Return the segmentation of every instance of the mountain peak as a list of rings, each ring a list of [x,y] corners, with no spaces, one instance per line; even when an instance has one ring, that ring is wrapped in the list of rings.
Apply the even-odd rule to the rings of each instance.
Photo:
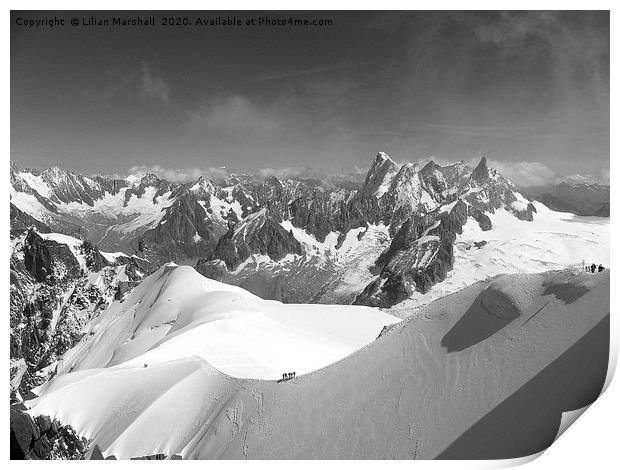
[[[390,156],[384,152],[380,151],[381,152],[378,152],[375,158],[375,163],[379,163],[381,164],[385,162],[389,162],[395,165],[397,164],[392,160]]]
[[[386,154],[383,152],[379,152],[376,156],[368,172],[364,183],[358,194],[366,196],[373,194],[379,198],[387,189],[393,176],[398,172],[399,168],[397,164]]]
[[[436,169],[439,167],[433,160],[431,160],[419,171],[424,175],[426,175],[431,173]]]
[[[486,157],[483,156],[480,161],[476,168],[472,171],[472,177],[475,181],[479,183],[483,183],[489,179],[489,172]]]

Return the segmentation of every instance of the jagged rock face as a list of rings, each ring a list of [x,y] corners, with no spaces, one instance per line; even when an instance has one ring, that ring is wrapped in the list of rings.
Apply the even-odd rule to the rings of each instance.
[[[157,188],[152,200],[153,205],[157,203],[157,198],[169,191],[176,188],[165,180],[163,180],[153,174],[148,174],[141,178],[140,183],[138,186],[129,187],[125,192],[124,206],[126,207],[132,196],[136,196],[138,198],[142,198],[145,193],[147,188],[152,187]]]
[[[93,178],[95,182],[99,185],[103,192],[104,195],[106,191],[110,194],[115,195],[119,193],[121,189],[131,186],[128,181],[120,179],[112,179],[104,177],[98,175]]]
[[[88,240],[84,240],[80,248],[84,255],[87,268],[89,268],[94,271],[99,271],[109,264],[95,245],[94,245]]]
[[[290,203],[290,215],[293,226],[304,229],[308,233],[315,236],[320,242],[324,242],[326,237],[329,233],[339,231],[345,234],[353,225],[358,226],[363,225],[361,216],[357,225],[346,218],[351,212],[347,210],[346,204],[352,193],[349,191],[344,190],[336,195],[324,193],[320,191],[314,191],[308,195],[298,197]]]
[[[38,282],[44,282],[48,276],[52,274],[52,260],[49,248],[46,245],[41,237],[34,231],[30,231],[26,238],[23,252],[24,254],[24,264],[26,269],[34,278]]]
[[[159,257],[163,262],[188,258],[211,257],[219,239],[226,231],[226,225],[213,216],[211,208],[206,203],[202,205],[192,193],[185,193],[178,196],[174,203],[167,209],[166,214],[155,228],[148,231],[141,237]]]
[[[220,240],[211,259],[221,259],[230,270],[234,270],[246,259],[252,254],[260,254],[269,256],[273,260],[278,261],[288,254],[294,254],[301,255],[303,251],[301,245],[290,232],[286,231],[280,224],[277,215],[264,209],[253,215],[238,227],[232,227]]]
[[[486,158],[482,157],[479,163],[472,173],[472,179],[476,182],[481,185],[485,183],[489,180],[489,172]]]
[[[369,196],[373,196],[377,195],[381,197],[387,189],[393,176],[398,172],[398,165],[388,156],[384,153],[380,151],[377,155],[366,177],[366,180],[356,196],[362,199]]]
[[[77,175],[54,167],[41,172],[41,179],[51,187],[53,192],[49,198],[55,203],[62,202],[66,203],[73,202],[83,203],[93,207],[95,199],[100,199],[103,195],[103,191],[100,185],[95,181],[90,178],[81,175]]]
[[[10,409],[10,460],[46,460],[55,459],[80,460],[84,458],[89,444],[87,440],[79,437],[70,426],[63,426],[57,421],[44,416],[39,416],[34,419],[25,412],[25,407],[21,404],[13,404]]]
[[[405,222],[397,233],[388,249],[377,259],[377,267],[381,269],[379,277],[369,284],[353,303],[383,307],[389,307],[408,298],[415,291],[426,293],[435,284],[444,280],[454,264],[453,247],[457,234],[462,233],[462,227],[467,221],[468,207],[463,201],[458,201],[450,212],[430,213],[420,217],[415,216]]]

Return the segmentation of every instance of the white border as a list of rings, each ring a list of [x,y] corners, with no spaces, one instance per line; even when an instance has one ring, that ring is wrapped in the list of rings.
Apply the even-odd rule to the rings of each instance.
[[[131,9],[135,10],[202,9],[306,10],[321,9],[355,10],[360,9],[404,10],[409,9],[433,10],[489,9],[520,10],[524,9],[539,10],[547,9],[578,10],[611,10],[611,84],[617,76],[618,31],[620,27],[613,1],[592,1],[587,2],[549,0],[525,1],[450,1],[412,2],[388,0],[370,2],[322,0],[289,2],[278,0],[253,1],[233,0],[225,2],[179,0],[173,3],[156,0],[121,1],[117,0],[87,2],[71,0],[48,2],[39,1],[8,1],[10,8],[17,10],[38,9],[46,10],[57,9]],[[563,469],[608,468],[618,461],[617,419],[620,400],[620,386],[617,378],[596,402],[546,451],[528,464],[528,468],[539,469],[559,468]],[[294,465],[296,469],[311,468],[318,464],[331,468],[346,468],[365,469],[377,466],[419,466],[427,468],[498,468],[521,464],[531,459],[517,459],[517,461],[414,461],[336,461],[252,461],[251,466],[255,468],[289,468]],[[10,77],[7,66],[2,75],[4,113],[3,117],[4,151],[2,157],[4,177],[8,178],[10,147]],[[611,295],[612,324],[610,365],[616,366],[618,354],[618,334],[620,330],[616,310],[617,298]],[[4,64],[10,64],[10,11],[5,9],[3,37]],[[619,149],[618,136],[611,132],[611,178],[615,180],[618,170],[617,153]],[[1,275],[5,287],[9,285],[9,245],[6,238],[0,256],[6,265]],[[2,447],[5,459],[9,459],[9,407],[5,405],[2,410],[6,417]],[[248,467],[244,463],[235,461],[217,462],[189,462],[182,465],[215,465],[219,468]],[[618,99],[614,88],[611,94],[611,130],[618,122]],[[620,202],[618,189],[612,184],[611,189],[612,220],[616,220]],[[611,252],[612,267],[618,266],[617,251],[612,243]],[[9,229],[9,218],[6,213],[0,220],[6,235]],[[3,184],[4,198],[7,212],[9,196],[8,184]],[[2,289],[2,305],[9,306],[8,290]],[[8,351],[8,334],[0,335],[4,351]],[[611,223],[612,239],[620,240],[620,234]],[[69,464],[63,462],[47,462],[41,465],[56,467]],[[121,465],[153,465],[145,462],[117,462]],[[8,331],[8,309],[4,310],[3,320]],[[12,461],[12,466],[37,464]],[[613,268],[611,282],[613,287],[615,278]],[[83,465],[102,465],[94,461]],[[154,465],[175,465],[171,462]]]

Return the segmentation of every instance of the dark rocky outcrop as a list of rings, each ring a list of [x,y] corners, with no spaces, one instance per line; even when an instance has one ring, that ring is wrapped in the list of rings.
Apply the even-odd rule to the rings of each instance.
[[[93,243],[88,240],[84,240],[80,248],[80,249],[84,256],[86,263],[87,267],[94,271],[99,271],[104,267],[108,265],[107,260],[103,257],[98,249]]]
[[[166,211],[165,215],[155,228],[146,231],[138,240],[134,241],[133,245],[139,250],[140,240],[143,245],[148,245],[149,250],[160,263],[172,260],[176,261],[190,258],[211,257],[220,238],[226,231],[226,225],[210,213],[210,209],[207,204],[201,205],[196,196],[186,191],[178,194],[177,199]]]
[[[468,211],[469,215],[475,219],[478,223],[482,231],[487,231],[492,229],[492,223],[489,217],[484,213],[478,209],[474,207],[469,206]]]
[[[48,276],[52,274],[52,257],[49,249],[44,240],[40,237],[36,231],[30,230],[26,236],[23,251],[25,268],[34,278],[38,282],[44,282]]]
[[[532,203],[528,203],[525,209],[521,210],[513,210],[513,214],[519,219],[525,221],[532,221],[533,219],[533,214],[536,213],[536,209]]]
[[[485,183],[489,180],[489,171],[487,163],[486,157],[482,157],[479,163],[476,167],[472,172],[472,179],[476,182],[481,185]]]
[[[48,460],[52,459],[81,460],[86,454],[89,442],[85,439],[79,438],[73,429],[69,426],[63,426],[57,421],[45,416],[39,416],[34,419],[25,412],[25,407],[21,404],[13,404],[10,409],[10,460]]]

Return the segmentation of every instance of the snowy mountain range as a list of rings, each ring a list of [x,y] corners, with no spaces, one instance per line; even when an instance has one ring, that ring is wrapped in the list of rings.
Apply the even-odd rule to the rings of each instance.
[[[168,261],[212,264],[201,268],[203,272],[225,265],[228,274],[254,255],[268,256],[271,261],[278,262],[288,256],[302,256],[305,252],[299,240],[309,236],[321,244],[327,241],[339,249],[351,230],[377,225],[385,227],[392,237],[412,215],[428,215],[427,222],[459,200],[468,206],[467,214],[489,226],[484,214],[502,206],[524,220],[532,220],[534,207],[515,193],[513,185],[495,172],[487,170],[485,158],[474,171],[461,163],[445,167],[430,163],[420,169],[411,163],[398,167],[386,154],[379,153],[361,187],[353,190],[315,181],[279,180],[273,176],[260,183],[253,178],[234,175],[219,183],[202,177],[194,183],[172,184],[149,173],[139,179],[112,180],[104,177],[91,178],[54,168],[41,172],[11,169],[11,222],[14,229],[34,226],[41,231],[56,232],[87,239],[103,250],[141,255],[156,266]],[[293,235],[292,229],[305,233]]]
[[[227,174],[215,179],[204,177],[187,184],[171,183],[151,174],[123,179],[83,176],[55,168],[43,171],[11,169],[11,228],[17,233],[33,226],[38,232],[59,233],[89,240],[98,249],[140,258],[147,273],[170,261],[193,266],[208,277],[244,287],[260,296],[289,302],[352,303],[389,307],[419,294],[425,294],[448,277],[458,256],[497,250],[489,241],[509,226],[524,234],[541,230],[547,219],[569,219],[573,216],[553,213],[536,201],[527,200],[510,181],[488,166],[484,156],[474,169],[462,162],[444,166],[431,163],[398,165],[382,151],[374,159],[363,183],[356,189],[329,181],[268,178],[263,181],[249,175]],[[568,237],[560,237],[559,253],[544,259],[534,258],[521,270],[532,270],[578,263],[590,255],[584,250],[564,249]],[[593,245],[607,247],[605,230],[594,232]],[[572,233],[579,225],[564,224],[564,228],[550,233]],[[605,219],[583,223],[605,226]],[[462,233],[477,234],[466,242]],[[597,253],[596,259],[606,259]]]
[[[245,379],[275,380],[285,370],[308,373],[342,359],[390,330],[399,319],[416,315],[420,308],[482,280],[507,273],[533,273],[582,266],[583,261],[609,264],[609,219],[555,211],[521,192],[482,158],[475,168],[460,162],[450,165],[396,163],[386,153],[378,153],[363,182],[356,184],[339,179],[307,180],[227,174],[183,184],[169,182],[151,174],[123,179],[84,176],[56,168],[40,171],[11,168],[11,393],[16,401],[50,388],[50,379],[118,367],[146,368],[153,363],[173,374],[190,372],[203,381],[190,357],[198,356],[218,374]],[[42,436],[63,433],[62,448],[44,446],[39,455],[72,456],[80,447],[78,435],[45,421],[35,423],[39,430],[36,445],[42,446]],[[119,437],[106,434],[97,444],[117,456],[172,452],[171,448],[128,449],[104,440]],[[82,435],[93,435],[76,415],[66,416]],[[183,455],[203,455],[203,449],[195,443],[179,451]],[[55,398],[36,406],[48,415]],[[301,304],[355,304],[347,308]],[[38,452],[25,434],[27,451]],[[16,421],[30,419],[16,410]]]

